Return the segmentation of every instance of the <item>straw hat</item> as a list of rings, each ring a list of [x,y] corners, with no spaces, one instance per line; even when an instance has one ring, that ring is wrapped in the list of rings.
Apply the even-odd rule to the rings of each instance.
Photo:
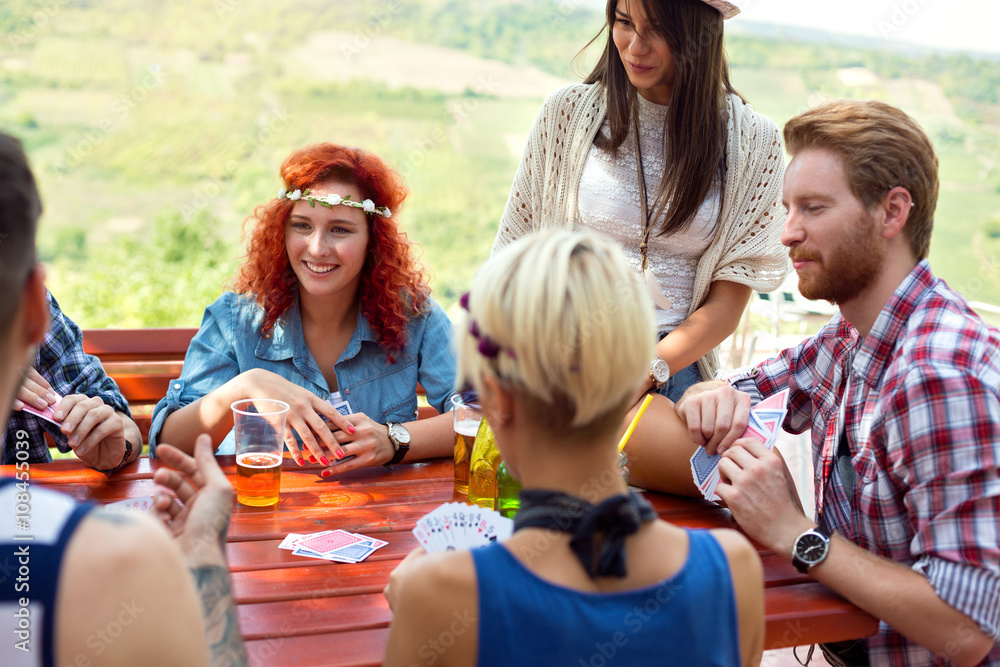
[[[702,0],[707,4],[716,9],[722,14],[724,20],[729,19],[740,13],[741,10],[733,3],[722,0]]]

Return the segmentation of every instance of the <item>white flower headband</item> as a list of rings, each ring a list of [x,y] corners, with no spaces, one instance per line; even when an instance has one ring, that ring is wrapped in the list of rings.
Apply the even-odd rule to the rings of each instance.
[[[288,193],[285,188],[281,188],[278,193],[278,199],[287,199],[293,201],[306,200],[312,208],[317,203],[328,208],[338,205],[348,206],[362,209],[368,214],[377,214],[386,218],[391,218],[391,213],[388,207],[376,207],[372,200],[366,199],[362,202],[351,201],[351,194],[345,197],[335,194],[330,194],[318,197],[310,195],[308,188],[303,191],[297,189]]]

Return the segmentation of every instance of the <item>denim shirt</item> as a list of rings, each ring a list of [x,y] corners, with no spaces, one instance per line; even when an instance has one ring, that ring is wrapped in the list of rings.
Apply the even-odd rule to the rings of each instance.
[[[245,371],[258,368],[273,372],[328,401],[331,395],[327,382],[305,342],[298,300],[278,319],[270,336],[261,335],[263,311],[252,298],[227,292],[206,309],[203,321],[186,354],[181,377],[171,382],[167,394],[155,407],[149,437],[150,455],[154,456],[159,434],[168,415],[204,396]],[[428,297],[424,313],[408,321],[406,344],[394,363],[388,363],[386,350],[380,346],[365,316],[359,312],[357,325],[346,348],[334,366],[341,397],[348,401],[354,413],[363,413],[379,423],[413,421],[417,414],[416,386],[418,382],[424,387],[429,404],[440,412],[450,408],[456,374],[453,325],[439,304]],[[231,430],[217,450],[216,454],[236,454],[234,437]]]

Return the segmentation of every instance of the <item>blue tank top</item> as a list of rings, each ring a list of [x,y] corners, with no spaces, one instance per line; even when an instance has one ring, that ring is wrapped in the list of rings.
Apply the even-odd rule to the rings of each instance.
[[[690,530],[690,551],[686,563],[676,574],[650,587],[615,593],[586,593],[550,583],[530,572],[500,544],[472,550],[477,576],[480,614],[477,664],[481,667],[539,666],[600,667],[663,664],[667,665],[732,667],[741,664],[736,601],[727,559],[718,542],[705,530]]]
[[[55,666],[54,629],[54,613],[63,556],[70,538],[92,505],[82,505],[65,495],[11,478],[0,478],[0,638],[0,662],[4,667]]]

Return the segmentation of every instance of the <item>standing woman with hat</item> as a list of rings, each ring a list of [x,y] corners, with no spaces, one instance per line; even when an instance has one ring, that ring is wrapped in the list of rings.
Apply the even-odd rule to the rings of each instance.
[[[731,86],[723,41],[723,21],[740,12],[734,4],[717,0],[609,0],[607,6],[607,45],[600,60],[583,84],[568,85],[548,97],[535,122],[509,196],[493,252],[535,229],[552,226],[581,227],[612,238],[621,245],[630,264],[641,273],[656,307],[656,325],[660,336],[647,385],[676,401],[689,385],[713,377],[719,365],[717,346],[736,329],[752,292],[777,289],[787,272],[787,256],[779,241],[783,218],[780,199],[785,160],[777,126],[750,106]],[[670,368],[670,383],[660,386],[666,374],[663,362]]]

